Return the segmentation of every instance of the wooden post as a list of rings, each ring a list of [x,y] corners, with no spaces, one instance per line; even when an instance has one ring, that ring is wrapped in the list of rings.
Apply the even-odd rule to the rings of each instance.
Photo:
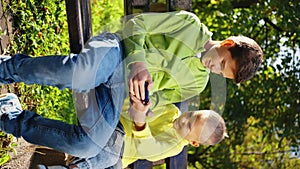
[[[187,154],[188,146],[185,146],[182,151],[182,152],[175,156],[170,157],[165,159],[166,163],[166,169],[187,169]]]
[[[80,52],[81,51],[83,47],[85,42],[92,36],[91,18],[90,5],[90,0],[65,0],[66,5],[67,17],[69,36],[70,46],[71,52],[76,54]]]
[[[125,0],[124,3],[125,15],[129,15],[133,13],[132,7],[132,3],[131,0]]]
[[[85,44],[91,37],[92,35],[92,18],[91,9],[90,0],[81,0],[81,13],[82,19],[83,35],[83,40]]]
[[[192,0],[166,0],[167,2],[167,7],[168,11],[173,11],[181,9],[182,10],[191,11],[192,7]]]

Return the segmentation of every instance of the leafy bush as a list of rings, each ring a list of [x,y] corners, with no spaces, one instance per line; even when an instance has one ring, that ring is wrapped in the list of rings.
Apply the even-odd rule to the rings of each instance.
[[[10,156],[9,152],[14,152],[16,155],[16,150],[13,148],[17,145],[16,144],[14,141],[14,137],[12,135],[8,135],[3,132],[0,132],[0,166],[4,164],[10,160]]]
[[[104,31],[109,31],[114,32],[118,31],[121,25],[122,21],[120,20],[124,14],[123,5],[123,0],[105,0],[101,1],[97,0],[93,0],[92,2],[91,0],[92,5],[91,9],[92,13],[92,21],[93,31],[94,35],[95,35]]]

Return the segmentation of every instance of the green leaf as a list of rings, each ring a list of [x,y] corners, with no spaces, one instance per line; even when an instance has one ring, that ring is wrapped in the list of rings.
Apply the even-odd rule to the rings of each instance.
[[[2,154],[2,156],[0,158],[0,166],[6,163],[10,160],[10,156],[7,154]]]

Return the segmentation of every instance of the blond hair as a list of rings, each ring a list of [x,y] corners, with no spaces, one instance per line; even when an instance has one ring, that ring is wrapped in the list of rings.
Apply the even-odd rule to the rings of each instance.
[[[211,110],[201,110],[199,113],[201,118],[205,120],[205,122],[200,131],[200,136],[199,140],[200,144],[205,145],[213,145],[218,143],[228,136],[226,132],[226,127],[224,119],[217,113],[215,111]]]

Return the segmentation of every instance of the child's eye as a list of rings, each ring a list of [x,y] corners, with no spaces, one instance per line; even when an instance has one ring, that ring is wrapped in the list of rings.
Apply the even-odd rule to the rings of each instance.
[[[189,130],[191,130],[191,123],[189,121],[188,126]]]
[[[226,61],[222,60],[221,65],[221,70],[224,70],[225,66],[225,62]]]

